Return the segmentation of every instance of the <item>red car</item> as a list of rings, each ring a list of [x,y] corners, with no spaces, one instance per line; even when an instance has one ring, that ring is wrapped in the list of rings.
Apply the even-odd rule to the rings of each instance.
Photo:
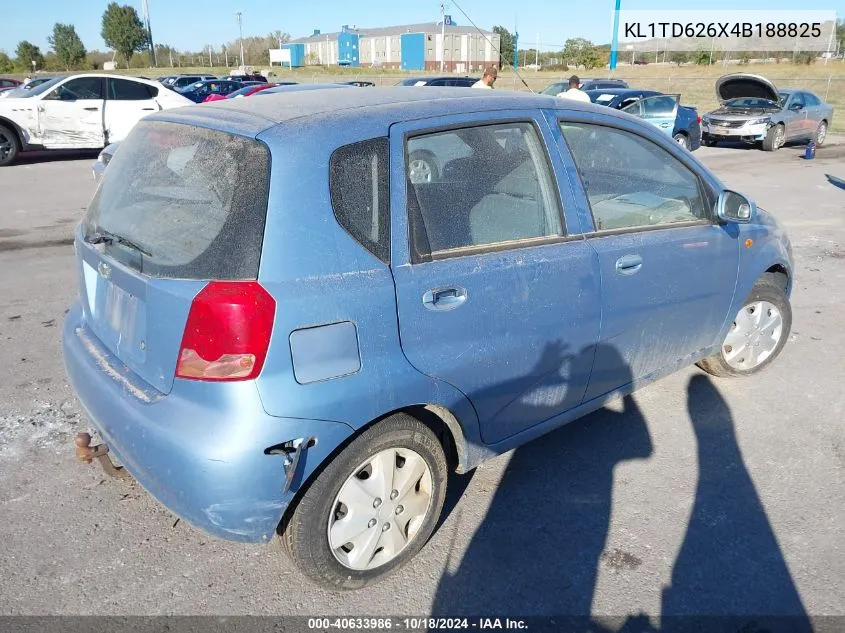
[[[12,79],[4,78],[0,78],[0,92],[1,92],[21,86],[22,82]]]
[[[227,95],[215,94],[211,94],[203,100],[203,103],[235,98],[251,96],[253,94],[262,90],[276,86],[279,84],[271,83],[265,83],[263,84],[249,85],[242,88]]]

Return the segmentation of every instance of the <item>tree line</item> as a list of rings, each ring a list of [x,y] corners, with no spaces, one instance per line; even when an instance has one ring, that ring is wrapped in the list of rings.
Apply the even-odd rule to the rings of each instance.
[[[537,63],[544,68],[565,70],[582,68],[587,70],[608,66],[611,50],[610,44],[597,45],[585,38],[571,38],[566,40],[564,46],[556,51],[537,51],[533,48],[520,48],[518,52],[518,64],[524,66]],[[678,65],[685,64],[706,65],[718,63],[727,58],[738,60],[740,64],[747,64],[753,59],[762,59],[773,58],[778,62],[782,59],[788,59],[797,63],[812,64],[819,56],[818,52],[771,51],[728,53],[716,52],[712,54],[708,47],[691,52],[672,51],[658,56],[660,61],[667,61]],[[514,35],[501,25],[493,27],[493,32],[500,36],[500,67],[513,66],[515,39]],[[845,50],[845,20],[839,20],[836,32],[837,50]],[[628,50],[618,56],[619,61],[627,62],[632,59],[649,60],[653,58],[651,53],[640,52],[633,56]]]
[[[26,74],[37,71],[99,70],[108,61],[119,62],[127,68],[198,66],[240,66],[241,41],[237,39],[218,46],[208,44],[200,51],[183,51],[166,44],[150,46],[151,34],[134,7],[111,2],[102,15],[101,36],[112,53],[86,49],[73,24],[56,23],[47,39],[50,49],[45,52],[27,39],[19,42],[12,56],[0,49],[0,73],[16,72]],[[248,65],[269,65],[269,49],[290,40],[289,34],[276,31],[264,36],[252,36],[243,38],[244,63]]]

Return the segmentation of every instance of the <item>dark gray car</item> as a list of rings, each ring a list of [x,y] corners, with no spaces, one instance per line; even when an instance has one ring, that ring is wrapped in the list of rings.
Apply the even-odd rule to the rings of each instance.
[[[721,107],[702,116],[702,144],[713,147],[720,141],[739,141],[760,146],[767,151],[774,151],[789,141],[813,141],[818,145],[824,144],[833,115],[833,108],[810,91],[793,89],[778,90],[772,82],[761,76],[744,73],[735,73],[719,78],[716,83],[716,91]]]

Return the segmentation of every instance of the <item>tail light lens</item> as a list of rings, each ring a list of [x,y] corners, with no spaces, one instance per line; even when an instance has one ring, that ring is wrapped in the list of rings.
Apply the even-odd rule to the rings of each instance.
[[[211,282],[194,298],[189,313],[180,349],[176,372],[178,378],[209,381],[229,381],[254,379],[261,372],[269,346],[275,313],[275,301],[256,281],[242,282]]]
[[[699,115],[697,118],[697,123],[699,123],[699,125],[702,121],[702,119]]]

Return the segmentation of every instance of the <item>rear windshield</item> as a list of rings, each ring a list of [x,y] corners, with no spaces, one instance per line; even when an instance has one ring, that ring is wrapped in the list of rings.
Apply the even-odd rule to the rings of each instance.
[[[223,132],[186,125],[155,121],[142,121],[136,125],[111,160],[83,221],[83,231],[87,241],[95,241],[97,235],[111,237],[105,240],[107,254],[149,276],[194,279],[257,279],[269,195],[270,157],[267,147],[259,141]]]

